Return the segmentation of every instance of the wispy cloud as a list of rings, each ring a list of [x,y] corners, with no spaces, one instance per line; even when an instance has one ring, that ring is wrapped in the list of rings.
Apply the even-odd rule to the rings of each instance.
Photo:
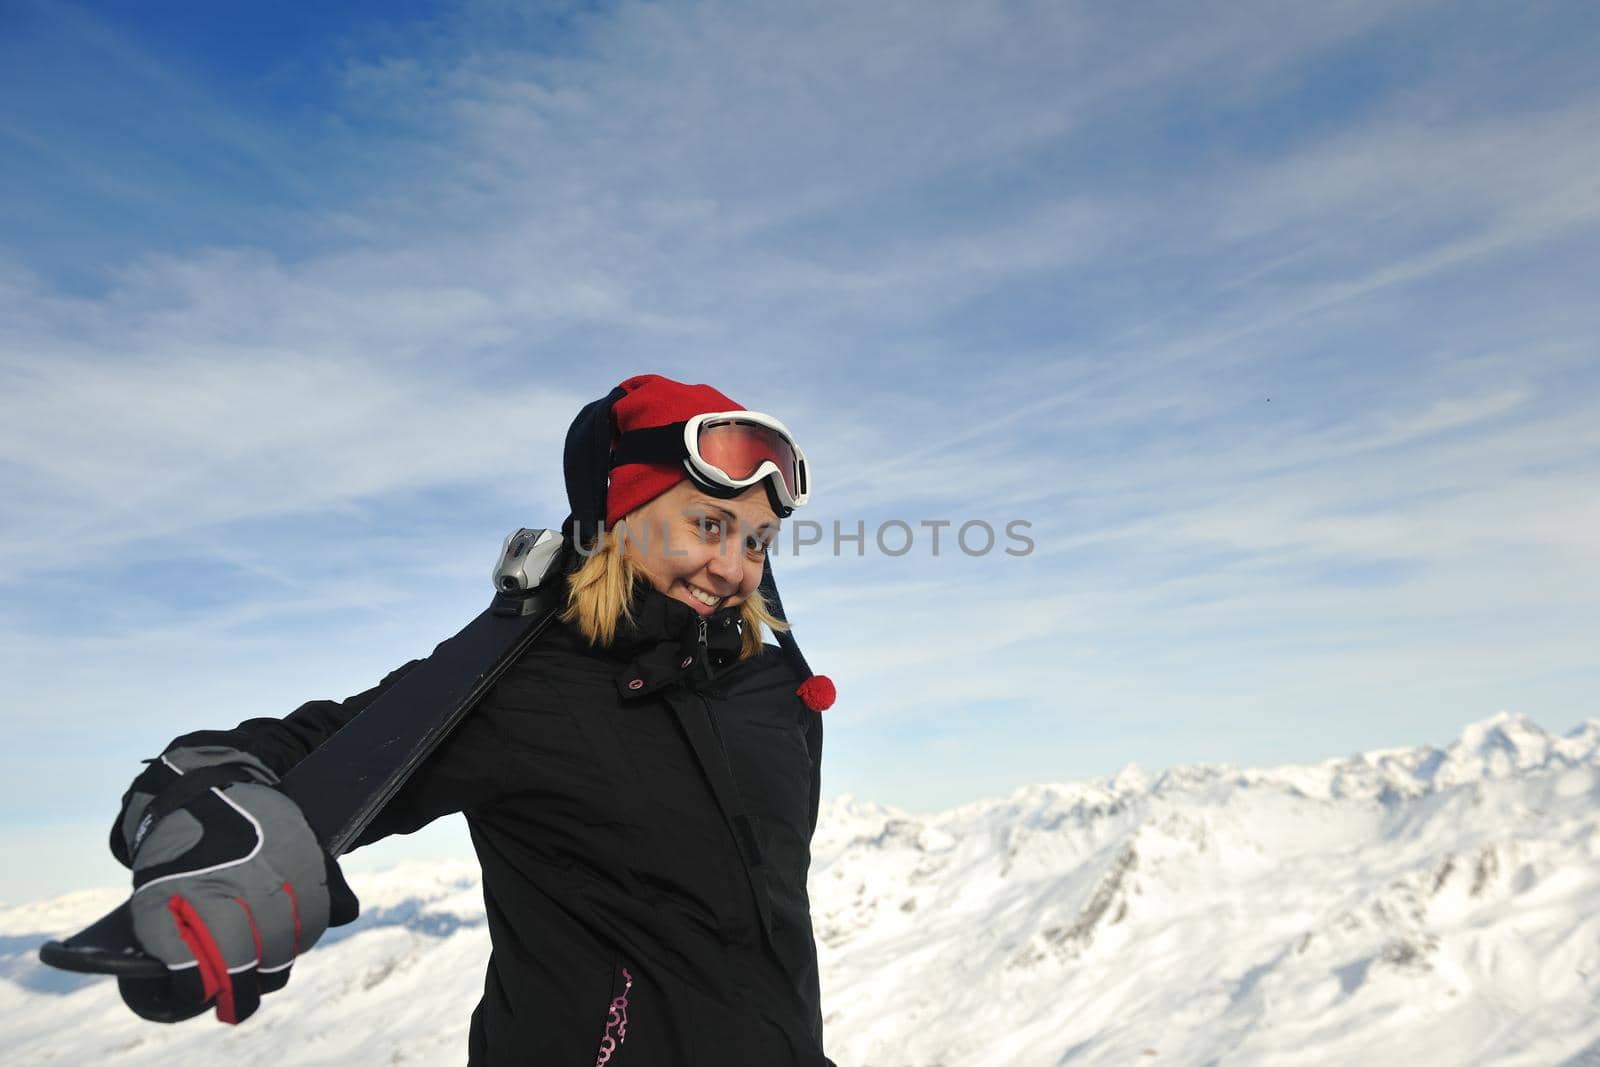
[[[780,560],[808,655],[847,695],[830,720],[840,788],[875,796],[873,767],[909,750],[925,761],[881,798],[924,804],[990,787],[1003,753],[1020,779],[1206,756],[1255,763],[1450,732],[1460,717],[1535,698],[1556,727],[1591,698],[1595,633],[1600,315],[1589,291],[1600,272],[1600,79],[1583,45],[1596,17],[1581,3],[1518,22],[1432,3],[1161,5],[1134,13],[1075,3],[895,4],[626,3],[556,12],[464,3],[422,24],[375,26],[308,60],[325,90],[290,113],[245,104],[87,9],[30,7],[31,78],[70,71],[73,94],[8,110],[0,175],[0,557],[10,722],[54,731],[47,709],[72,705],[105,729],[175,730],[227,701],[230,679],[249,682],[251,713],[358,687],[472,610],[502,527],[560,520],[559,440],[578,405],[640,369],[713,383],[801,431],[819,475],[817,520],[1031,520],[1038,550],[1026,558],[908,555]],[[939,731],[991,770],[966,776]],[[77,625],[62,601],[103,606]]]

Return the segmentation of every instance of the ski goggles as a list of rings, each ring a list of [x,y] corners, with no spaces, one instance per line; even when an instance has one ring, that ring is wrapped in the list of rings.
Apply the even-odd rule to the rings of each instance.
[[[620,436],[613,451],[612,464],[681,462],[691,478],[704,489],[721,498],[732,497],[765,479],[783,514],[805,503],[809,496],[809,477],[805,455],[781,421],[759,412],[737,411],[699,414],[683,422],[628,431]]]

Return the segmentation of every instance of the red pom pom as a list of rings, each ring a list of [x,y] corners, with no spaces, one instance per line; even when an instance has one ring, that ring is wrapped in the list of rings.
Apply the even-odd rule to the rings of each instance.
[[[811,711],[821,712],[832,706],[836,699],[836,689],[833,682],[826,675],[814,675],[807,679],[797,688],[796,693]]]

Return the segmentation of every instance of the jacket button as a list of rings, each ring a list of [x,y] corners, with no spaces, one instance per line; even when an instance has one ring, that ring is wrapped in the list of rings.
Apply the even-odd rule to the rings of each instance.
[[[680,662],[680,668],[687,668],[693,663],[693,656],[687,656]]]
[[[640,690],[645,684],[642,678],[634,678],[627,683],[627,687],[631,690]]]

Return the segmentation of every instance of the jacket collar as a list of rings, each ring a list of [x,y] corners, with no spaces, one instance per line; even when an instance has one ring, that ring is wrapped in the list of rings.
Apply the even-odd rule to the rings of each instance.
[[[701,616],[692,607],[649,586],[637,589],[632,620],[621,620],[610,651],[629,660],[616,676],[617,687],[624,700],[645,696],[671,685],[681,684],[696,689],[706,688],[721,668],[736,659],[742,639],[739,623],[740,610],[737,606],[720,609],[709,616]],[[705,621],[705,639],[701,640],[701,621]]]

